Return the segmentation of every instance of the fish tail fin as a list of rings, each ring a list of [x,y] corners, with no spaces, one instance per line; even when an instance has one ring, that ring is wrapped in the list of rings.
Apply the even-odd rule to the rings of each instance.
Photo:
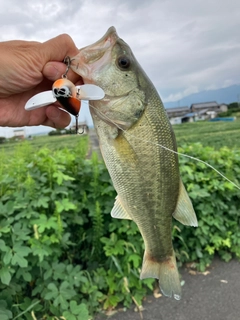
[[[165,260],[160,262],[155,260],[150,257],[146,251],[145,251],[142,270],[141,272],[140,279],[151,278],[155,278],[159,279],[159,285],[162,292],[165,296],[171,297],[173,296],[177,300],[181,300],[181,287],[174,251],[172,256],[169,257]]]

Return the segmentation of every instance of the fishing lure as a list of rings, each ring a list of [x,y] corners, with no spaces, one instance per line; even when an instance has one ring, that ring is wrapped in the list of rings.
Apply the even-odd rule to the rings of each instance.
[[[65,78],[63,78],[55,81],[52,87],[53,94],[61,106],[61,107],[74,116],[75,116],[76,126],[76,133],[78,133],[78,117],[81,106],[81,100],[79,99],[79,95],[78,90],[74,84],[69,80]]]
[[[52,90],[42,92],[33,96],[33,97],[28,100],[25,106],[25,110],[29,111],[46,106],[53,103],[58,102],[61,108],[65,110],[75,117],[76,121],[76,133],[78,133],[78,118],[81,107],[81,100],[101,100],[105,94],[103,90],[99,87],[95,85],[91,84],[84,84],[80,86],[75,86],[71,81],[67,79],[67,73],[69,69],[71,61],[67,56],[64,61],[67,63],[67,68],[65,72],[60,79],[56,80],[52,86]]]

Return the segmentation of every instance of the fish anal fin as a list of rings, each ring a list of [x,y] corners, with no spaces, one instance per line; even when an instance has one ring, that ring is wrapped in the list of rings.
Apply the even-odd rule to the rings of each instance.
[[[198,225],[197,218],[190,199],[182,182],[181,180],[180,182],[180,187],[179,185],[180,190],[179,195],[177,206],[175,212],[173,213],[173,217],[180,222],[185,225],[187,225],[197,227]]]
[[[121,219],[125,219],[132,220],[132,219],[121,203],[120,198],[119,200],[119,196],[117,196],[115,201],[114,206],[111,212],[111,216],[114,218]]]
[[[140,279],[151,278],[155,278],[159,280],[159,284],[161,291],[165,296],[169,297],[173,297],[177,300],[181,300],[181,287],[174,251],[172,256],[167,257],[166,259],[160,262],[150,258],[147,252],[145,251]]]

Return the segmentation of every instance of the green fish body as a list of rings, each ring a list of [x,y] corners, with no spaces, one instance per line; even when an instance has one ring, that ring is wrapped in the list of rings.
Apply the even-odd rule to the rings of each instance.
[[[179,300],[181,296],[181,289],[174,251],[172,244],[172,216],[186,225],[197,226],[197,220],[190,200],[180,179],[175,136],[161,100],[153,84],[139,65],[130,48],[123,40],[119,38],[114,27],[111,27],[104,36],[97,42],[80,50],[78,55],[72,61],[72,70],[82,76],[84,83],[92,83],[101,87],[106,92],[103,100],[90,102],[90,109],[94,124],[98,135],[101,152],[118,195],[111,213],[114,218],[133,220],[137,225],[144,240],[145,250],[140,278],[157,278],[162,292],[165,295]]]

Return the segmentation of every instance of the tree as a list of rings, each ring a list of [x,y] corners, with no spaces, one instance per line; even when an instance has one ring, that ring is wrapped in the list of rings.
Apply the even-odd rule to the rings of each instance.
[[[6,142],[6,138],[4,137],[0,137],[0,144],[2,144]]]

